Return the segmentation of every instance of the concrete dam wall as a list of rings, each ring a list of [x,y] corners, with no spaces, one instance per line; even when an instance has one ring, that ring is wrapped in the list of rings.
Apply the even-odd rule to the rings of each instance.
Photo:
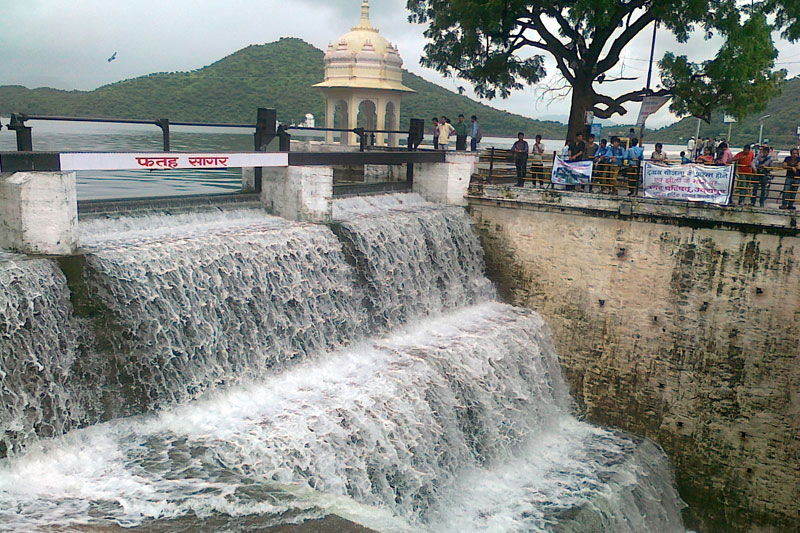
[[[556,345],[572,391],[590,421],[615,426],[653,439],[663,446],[676,466],[679,490],[690,507],[688,526],[705,531],[796,531],[800,522],[800,305],[800,242],[794,217],[772,213],[619,199],[576,193],[486,187],[471,194],[469,209],[482,237],[489,273],[508,302],[541,312],[553,329]]]

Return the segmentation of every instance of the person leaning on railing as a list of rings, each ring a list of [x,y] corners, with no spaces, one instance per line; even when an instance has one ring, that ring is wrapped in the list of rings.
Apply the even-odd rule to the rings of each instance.
[[[668,163],[668,159],[667,155],[663,150],[663,143],[656,143],[654,152],[651,153],[650,161],[658,163]]]
[[[631,144],[626,153],[625,158],[628,162],[628,175],[627,186],[629,190],[628,196],[630,196],[635,194],[639,184],[640,176],[640,171],[644,158],[644,150],[642,146],[640,146],[637,138],[632,138],[630,142]]]
[[[708,165],[713,164],[715,160],[714,156],[712,152],[711,148],[704,148],[702,154],[697,157],[696,163]]]
[[[737,183],[739,179],[746,178],[752,173],[752,163],[755,155],[749,144],[744,146],[742,151],[733,156],[732,161],[736,165]],[[745,195],[738,192],[739,196],[738,204],[741,205],[744,201]],[[736,188],[741,189],[741,186]]]
[[[790,151],[790,155],[784,159],[783,166],[786,170],[786,175],[785,182],[782,194],[782,201],[780,207],[782,209],[796,210],[795,201],[798,184],[800,181],[800,150],[795,148]]]
[[[606,176],[603,186],[601,185],[603,192],[610,194],[614,194],[616,187],[616,181],[623,163],[625,156],[625,149],[621,146],[619,137],[615,136],[611,138],[611,145],[607,145],[598,161],[607,167]]]
[[[512,146],[511,150],[515,165],[517,181],[516,186],[519,187],[524,187],[524,180],[526,176],[527,168],[527,163],[529,151],[529,145],[524,139],[524,132],[518,132],[518,139]]]
[[[726,165],[730,164],[733,160],[733,155],[726,142],[722,142],[718,147],[716,156],[715,163],[719,165]]]
[[[770,148],[767,146],[763,146],[760,153],[753,161],[752,167],[756,174],[751,201],[751,205],[754,206],[756,201],[757,196],[759,199],[759,206],[764,208],[771,177],[771,168],[773,164],[773,158],[770,154]]]

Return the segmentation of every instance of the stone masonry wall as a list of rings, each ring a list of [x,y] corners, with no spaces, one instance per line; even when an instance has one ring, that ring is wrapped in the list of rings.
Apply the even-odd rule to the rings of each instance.
[[[653,438],[666,450],[675,464],[681,496],[688,502],[687,525],[702,531],[800,531],[800,238],[778,231],[733,229],[705,221],[661,222],[614,213],[523,204],[472,198],[469,207],[484,244],[489,272],[508,301],[542,312],[552,328],[565,372],[575,397],[589,420]]]

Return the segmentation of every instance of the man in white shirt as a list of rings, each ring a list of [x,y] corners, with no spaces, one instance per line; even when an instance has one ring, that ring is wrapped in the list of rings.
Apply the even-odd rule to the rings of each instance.
[[[687,144],[687,150],[688,158],[693,160],[695,159],[696,141],[694,137],[692,136],[689,140]]]
[[[456,132],[449,120],[444,115],[440,119],[438,129],[439,127],[439,136],[438,140],[440,149],[447,151],[449,147],[449,140],[451,136]]]

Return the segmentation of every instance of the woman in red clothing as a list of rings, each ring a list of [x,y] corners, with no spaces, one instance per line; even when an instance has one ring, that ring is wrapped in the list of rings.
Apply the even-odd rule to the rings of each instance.
[[[696,163],[702,164],[709,165],[714,163],[715,159],[710,148],[705,148],[702,154],[696,158]]]

